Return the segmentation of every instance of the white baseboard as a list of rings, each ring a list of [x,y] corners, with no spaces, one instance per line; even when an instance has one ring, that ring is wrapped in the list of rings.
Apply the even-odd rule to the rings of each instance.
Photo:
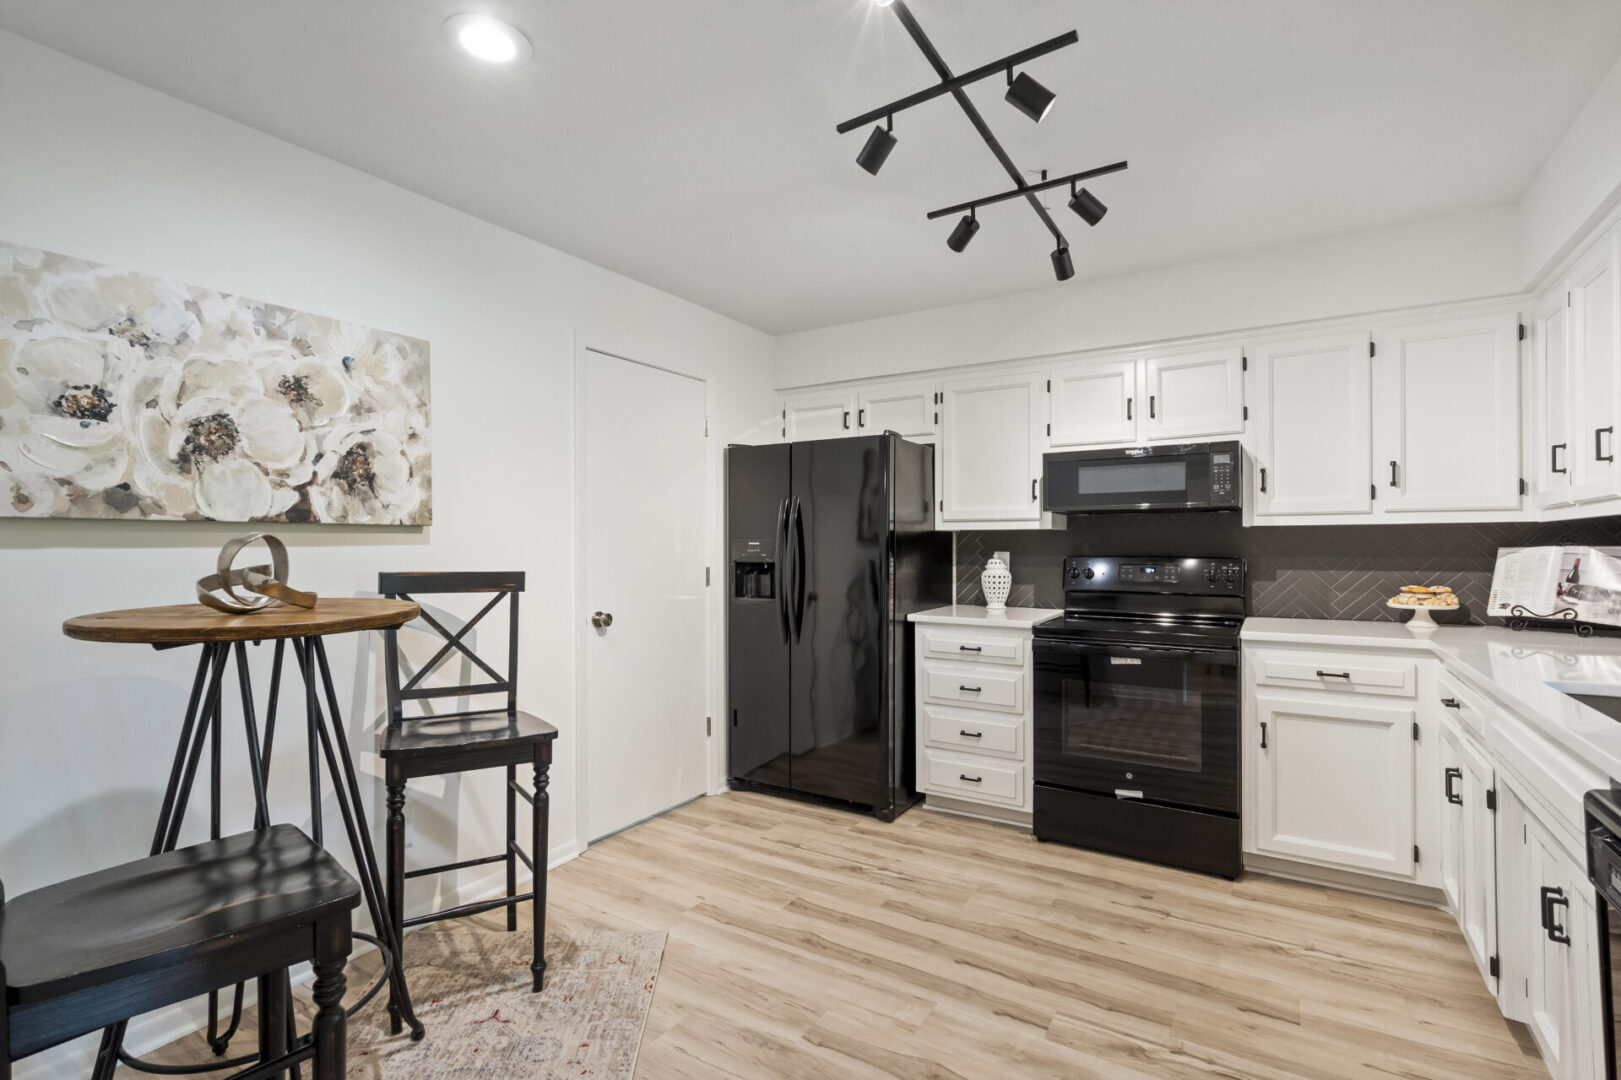
[[[206,1027],[207,1018],[205,1000],[195,999],[142,1015],[129,1023],[124,1045],[129,1052],[139,1057]],[[13,1080],[57,1080],[70,1076],[89,1076],[101,1035],[97,1032],[15,1063],[12,1068]],[[504,869],[469,880],[445,896],[445,907],[501,896],[505,888]],[[547,865],[549,870],[569,862],[581,854],[577,842],[571,840],[548,851]],[[386,1021],[385,1004],[380,997],[357,1022]],[[292,975],[294,986],[306,984],[314,975],[305,964]],[[251,982],[245,987],[245,1009],[256,1002],[255,985]],[[363,907],[357,910],[356,929],[371,929]],[[373,951],[373,946],[357,939],[352,957]],[[232,991],[222,992],[221,1012],[228,1018]],[[520,878],[520,891],[526,886],[526,879]]]
[[[1243,867],[1245,871],[1293,881],[1438,908],[1446,908],[1445,895],[1438,889],[1409,882],[1383,879],[1375,876],[1270,857],[1246,852],[1243,856]]]

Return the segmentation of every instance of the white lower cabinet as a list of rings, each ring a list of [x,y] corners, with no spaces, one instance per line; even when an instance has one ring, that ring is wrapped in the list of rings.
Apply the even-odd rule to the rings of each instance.
[[[1502,894],[1503,988],[1500,996],[1506,1014],[1527,1023],[1552,1076],[1560,1080],[1589,1080],[1603,1075],[1604,1043],[1597,913],[1585,872],[1526,803],[1511,787],[1505,786],[1500,805],[1498,889]]]
[[[1031,633],[1027,626],[1001,626],[978,623],[918,622],[916,629],[916,772],[919,792],[956,809],[982,808],[1002,819],[1028,824],[1033,792],[1033,775],[1030,763],[1032,662]]]
[[[1414,761],[1416,712],[1412,703],[1390,704],[1348,699],[1329,694],[1310,695],[1256,694],[1255,848],[1262,853],[1399,877],[1411,877],[1415,864]]]
[[[1495,773],[1488,758],[1454,721],[1448,718],[1442,720],[1440,756],[1443,772],[1440,845],[1442,888],[1488,989],[1496,996],[1499,980],[1495,799]]]

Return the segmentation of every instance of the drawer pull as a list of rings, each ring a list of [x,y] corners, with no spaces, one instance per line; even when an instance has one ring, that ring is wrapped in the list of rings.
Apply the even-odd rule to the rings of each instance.
[[[1321,670],[1317,670],[1316,675],[1320,678],[1330,678],[1350,680],[1352,676],[1350,672],[1334,672]]]
[[[978,739],[983,737],[983,732],[972,732],[965,730],[960,730],[958,734],[962,737],[973,738]]]
[[[958,645],[959,651],[979,653],[983,651],[982,647],[980,646]]]
[[[1461,709],[1461,704],[1458,699],[1449,697],[1441,699],[1441,704],[1445,707],[1451,709]]]
[[[974,783],[982,783],[982,777],[972,777],[965,774],[959,774],[959,779],[962,781]]]
[[[978,693],[982,692],[982,688],[978,686],[959,685],[959,692],[967,692]]]
[[[1449,767],[1444,770],[1444,791],[1447,802],[1456,805],[1463,805],[1463,798],[1454,787],[1454,782],[1462,779],[1462,768]]]

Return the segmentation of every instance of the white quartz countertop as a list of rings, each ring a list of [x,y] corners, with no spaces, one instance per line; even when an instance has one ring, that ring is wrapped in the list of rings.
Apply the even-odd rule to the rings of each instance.
[[[971,605],[952,605],[913,613],[907,617],[914,622],[954,625],[991,626],[1014,627],[1028,629],[1038,623],[1063,614],[1062,609],[1009,607],[1002,611],[992,612],[983,606]]]
[[[1621,778],[1621,723],[1571,697],[1570,693],[1621,697],[1621,638],[1580,638],[1573,634],[1549,631],[1512,631],[1504,627],[1442,626],[1425,637],[1409,633],[1404,624],[1258,618],[1246,620],[1241,634],[1244,643],[1315,644],[1327,647],[1405,647],[1433,653],[1457,678],[1492,697],[1580,759],[1613,778]]]

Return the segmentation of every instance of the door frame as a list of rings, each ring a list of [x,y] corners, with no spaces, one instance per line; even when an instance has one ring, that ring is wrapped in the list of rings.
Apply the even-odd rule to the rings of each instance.
[[[722,458],[708,434],[714,407],[713,388],[707,377],[670,365],[642,360],[613,349],[587,343],[577,332],[574,341],[573,384],[573,466],[572,488],[574,581],[572,611],[574,630],[571,640],[573,660],[575,852],[582,853],[589,847],[588,796],[588,732],[589,724],[587,656],[589,613],[587,590],[588,557],[585,479],[588,412],[586,376],[590,353],[696,381],[703,386],[706,430],[704,511],[707,584],[704,639],[705,705],[710,722],[706,758],[708,765],[707,795],[724,791],[724,769],[719,740],[713,734],[713,717],[720,715],[719,689],[722,684],[724,648],[717,644],[723,629],[719,587],[714,586],[722,528],[716,513],[721,485]]]

